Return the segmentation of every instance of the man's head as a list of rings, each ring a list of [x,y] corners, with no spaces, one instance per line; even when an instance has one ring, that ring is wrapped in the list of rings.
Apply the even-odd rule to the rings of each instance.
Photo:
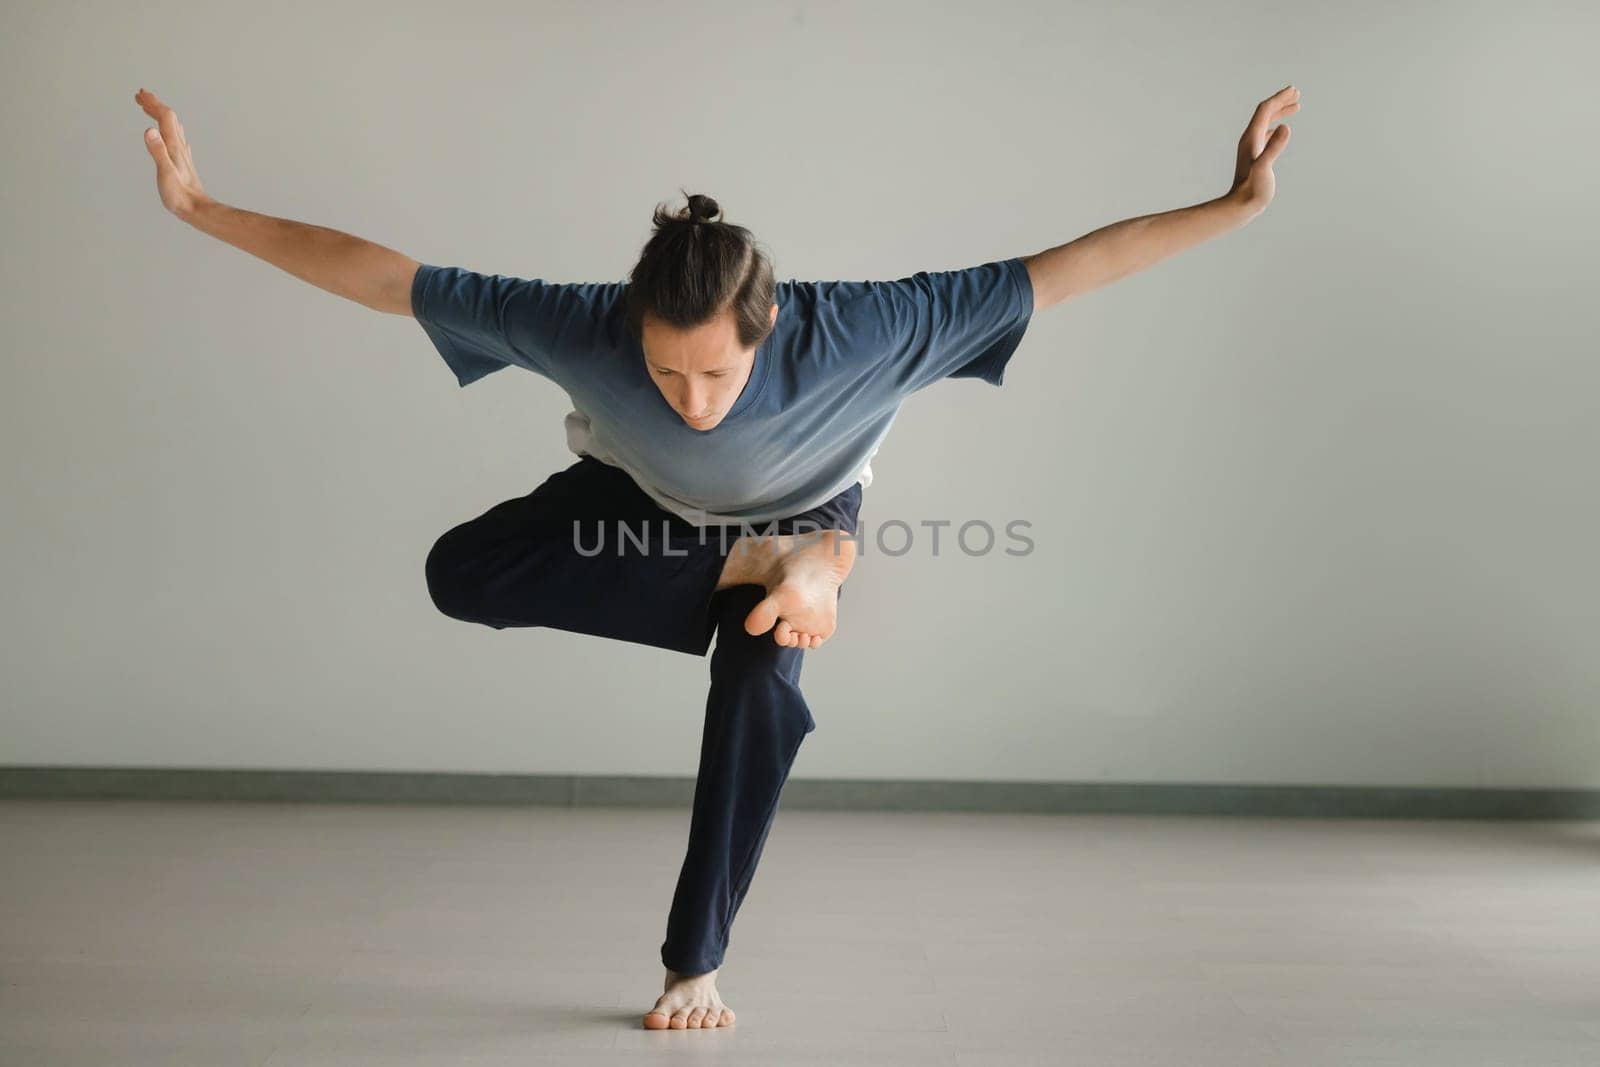
[[[745,228],[714,220],[721,212],[713,199],[698,194],[687,197],[689,206],[671,215],[660,205],[652,218],[656,229],[629,278],[626,299],[627,328],[643,350],[647,372],[666,401],[691,428],[705,432],[718,425],[740,395],[753,370],[756,351],[773,329],[778,311],[774,298],[776,286],[770,261]]]

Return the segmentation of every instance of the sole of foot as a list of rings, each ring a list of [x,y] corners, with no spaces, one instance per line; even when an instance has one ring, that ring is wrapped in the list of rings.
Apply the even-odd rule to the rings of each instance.
[[[771,632],[776,643],[787,647],[816,648],[833,634],[836,627],[838,590],[852,568],[857,550],[854,540],[831,530],[800,537],[791,536],[781,541],[765,597],[748,615],[744,627],[752,636]]]

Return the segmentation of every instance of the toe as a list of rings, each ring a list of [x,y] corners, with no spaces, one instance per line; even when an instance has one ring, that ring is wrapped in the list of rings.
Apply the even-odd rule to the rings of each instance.
[[[788,621],[780,619],[777,623],[773,631],[775,641],[780,645],[787,646],[794,644],[795,638],[795,632]]]
[[[668,1016],[666,1012],[658,1010],[645,1014],[643,1021],[644,1028],[651,1029],[658,1029],[667,1028],[669,1024]]]
[[[744,624],[748,634],[755,635],[764,634],[778,622],[779,606],[775,598],[769,596],[759,602],[756,606],[747,616]]]
[[[687,1017],[689,1009],[683,1008],[674,1013],[670,1019],[670,1028],[677,1029],[682,1029],[687,1027]]]
[[[734,1014],[732,1010],[724,1008],[721,1013],[718,1025],[721,1027],[728,1027],[733,1025],[734,1021]]]
[[[687,1028],[700,1028],[703,1019],[706,1013],[706,1009],[702,1008],[695,1008],[690,1013],[687,1020]]]

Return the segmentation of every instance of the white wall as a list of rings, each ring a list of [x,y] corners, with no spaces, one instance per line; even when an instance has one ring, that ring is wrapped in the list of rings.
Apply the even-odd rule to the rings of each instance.
[[[1002,388],[946,381],[912,398],[876,461],[863,519],[1031,521],[1032,555],[867,554],[852,577],[836,639],[806,657],[804,681],[818,724],[794,776],[1535,787],[1600,786],[1600,517],[1593,120],[1600,97],[1587,49],[1600,31],[1594,5],[1297,5],[823,4],[10,4],[3,53],[5,382],[0,394],[1,763],[688,775],[697,763],[706,660],[559,632],[485,629],[437,614],[423,585],[423,559],[437,535],[566,466],[558,388],[512,368],[460,390],[417,325],[337,298],[177,222],[160,209],[133,92],[146,85],[177,107],[210,193],[237,206],[350,231],[430,262],[561,280],[621,280],[648,234],[650,210],[682,188],[709,193],[774,251],[780,278],[886,278],[1036,252],[1119,219],[1196,204],[1226,190],[1238,137],[1257,101],[1291,81],[1304,93],[1272,207],[1247,228],[1036,316]]]

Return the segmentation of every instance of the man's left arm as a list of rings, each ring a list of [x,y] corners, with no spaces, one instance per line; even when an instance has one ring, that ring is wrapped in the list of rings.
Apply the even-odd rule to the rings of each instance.
[[[1033,284],[1035,313],[1076,295],[1110,284],[1202,242],[1243,227],[1263,211],[1276,192],[1272,165],[1288,143],[1290,130],[1285,123],[1268,130],[1273,122],[1299,110],[1300,91],[1291,84],[1259,104],[1238,144],[1235,179],[1228,192],[1215,199],[1167,212],[1122,220],[1045,251],[1021,258]]]

